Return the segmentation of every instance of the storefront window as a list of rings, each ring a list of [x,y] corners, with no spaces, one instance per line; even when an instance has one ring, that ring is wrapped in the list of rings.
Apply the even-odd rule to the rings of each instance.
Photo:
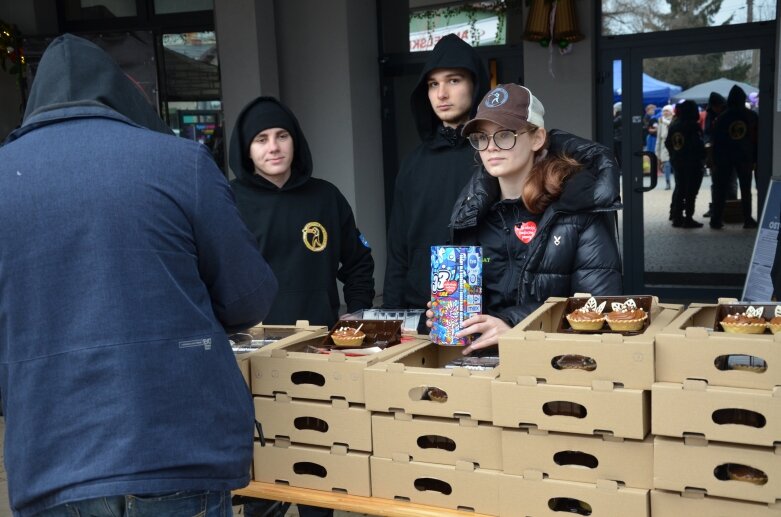
[[[425,8],[411,8],[409,19],[409,43],[411,52],[431,50],[442,37],[453,32],[473,46],[502,45],[506,43],[506,13],[508,6],[507,0],[490,0],[477,2],[468,2],[457,5],[437,6],[429,6]]]
[[[214,0],[154,0],[154,6],[155,14],[166,14],[201,11],[211,11],[214,7]]]
[[[774,20],[776,16],[776,0],[602,0],[602,35],[621,35],[738,24]]]
[[[64,12],[66,19],[70,21],[81,20],[95,20],[137,16],[136,0],[86,0],[72,1],[63,2],[65,7]]]
[[[201,142],[211,150],[216,162],[222,167],[224,166],[223,120],[216,36],[212,30],[207,32],[173,33],[163,35],[165,79],[165,100],[164,107],[169,126],[181,137]]]

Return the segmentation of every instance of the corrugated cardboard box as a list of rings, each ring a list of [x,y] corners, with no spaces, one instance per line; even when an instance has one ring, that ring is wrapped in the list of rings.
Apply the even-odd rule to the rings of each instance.
[[[734,334],[713,330],[717,317],[719,305],[694,303],[657,336],[656,347],[656,381],[682,383],[686,379],[703,379],[711,385],[763,389],[768,390],[781,385],[781,333],[774,335],[769,333],[757,335]]]
[[[656,436],[654,444],[654,488],[680,492],[687,491],[701,491],[713,496],[775,504],[781,501],[781,451],[778,447],[774,449],[742,445],[731,445],[692,439],[683,440]],[[754,482],[746,481],[748,473]],[[744,480],[732,479],[742,475]]]
[[[651,508],[653,517],[781,517],[781,505],[769,505],[708,496],[701,493],[676,493],[657,490],[652,490],[651,495]]]
[[[483,469],[502,470],[501,437],[501,428],[466,418],[455,420],[428,417],[414,416],[405,413],[396,413],[392,415],[375,413],[372,418],[373,452],[374,456],[391,459],[406,456],[411,461],[454,465],[460,461],[473,463]]]
[[[262,341],[268,343],[262,347],[275,346],[282,346],[326,334],[328,329],[323,326],[312,326],[305,320],[298,320],[295,325],[258,325],[238,334],[245,334],[250,335],[253,341]],[[243,376],[248,385],[250,385],[250,358],[262,348],[258,348],[250,351],[234,351],[235,356]]]
[[[499,482],[500,472],[486,469],[474,469],[473,464],[460,462],[455,466],[395,460],[371,456],[372,496],[381,498],[401,500],[454,509],[461,509],[489,515],[499,515]]]
[[[295,400],[283,394],[278,394],[275,398],[255,396],[254,401],[256,418],[263,426],[263,432],[268,439],[285,438],[296,444],[306,444],[324,446],[343,445],[352,450],[372,452],[371,413],[362,406],[351,405],[345,400],[336,399],[330,402]]]
[[[591,386],[594,380],[611,381],[632,389],[649,389],[654,381],[654,336],[671,323],[683,310],[683,305],[659,304],[654,297],[650,305],[649,326],[641,334],[627,335],[605,331],[601,333],[580,333],[569,329],[561,330],[561,323],[567,311],[568,298],[553,298],[549,299],[518,325],[500,337],[499,346],[501,361],[500,381],[513,382],[520,376],[532,376],[544,380],[549,384]],[[579,356],[589,363],[589,369],[562,367],[561,359],[565,356]]]
[[[259,442],[255,442],[254,457],[254,480],[268,483],[279,483],[291,486],[365,496],[371,496],[369,457],[369,453],[348,451],[345,447],[335,446],[330,449],[303,445],[291,445],[285,440],[266,440],[266,446],[261,446]]]
[[[500,503],[500,517],[545,516],[560,516],[564,514],[590,515],[592,517],[650,517],[649,498],[649,490],[643,489],[622,487],[613,481],[601,480],[594,484],[548,479],[544,479],[541,473],[524,477],[503,474],[501,478]]]
[[[395,356],[422,342],[420,339],[408,338],[409,342],[402,343],[370,355],[352,356],[352,352],[348,349],[327,354],[313,353],[311,348],[321,344],[326,335],[288,345],[271,345],[255,353],[251,358],[252,388],[253,395],[273,396],[277,393],[284,393],[291,397],[318,400],[329,400],[333,398],[341,398],[353,403],[365,403],[364,379],[364,367]]]
[[[387,360],[373,364],[365,369],[366,389],[366,407],[372,411],[389,412],[400,410],[411,414],[451,418],[465,416],[481,421],[491,421],[491,382],[498,374],[495,368],[487,370],[470,370],[466,368],[444,368],[450,361],[462,357],[462,347],[441,346],[425,341]]]
[[[649,489],[653,488],[653,439],[650,435],[644,441],[628,440],[607,436],[590,436],[549,432],[532,429],[523,430],[502,429],[502,453],[505,474],[522,476],[530,471],[539,471],[551,479],[591,483],[595,483],[600,479],[618,481],[629,487]]]
[[[592,387],[537,384],[534,377],[518,377],[518,383],[496,381],[492,383],[492,402],[495,425],[512,428],[521,427],[535,427],[543,430],[585,434],[609,434],[618,437],[642,440],[648,433],[650,426],[650,390],[615,389],[612,382],[594,380]]]
[[[655,383],[652,390],[652,432],[656,435],[675,437],[683,437],[687,435],[700,435],[709,440],[773,447],[776,443],[781,444],[781,386],[768,390],[711,386],[702,381],[687,380],[683,384],[671,383]]]

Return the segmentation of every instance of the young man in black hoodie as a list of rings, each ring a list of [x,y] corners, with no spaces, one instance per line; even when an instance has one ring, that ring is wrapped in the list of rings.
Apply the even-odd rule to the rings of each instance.
[[[430,298],[430,246],[447,244],[450,240],[448,225],[452,206],[476,168],[475,153],[461,133],[461,126],[474,115],[478,103],[489,89],[489,78],[485,63],[472,47],[455,35],[447,35],[438,42],[425,65],[411,99],[412,112],[422,141],[404,160],[396,181],[391,219],[388,234],[388,250],[382,307],[398,309],[403,308],[423,309]]]
[[[727,101],[727,108],[716,120],[712,135],[714,166],[713,182],[714,186],[714,195],[710,228],[720,229],[724,226],[722,220],[730,178],[734,168],[737,172],[741,195],[741,203],[744,221],[743,227],[747,229],[757,228],[757,222],[752,216],[752,196],[751,191],[752,173],[756,159],[758,115],[745,106],[747,96],[739,86],[735,85],[730,90]]]
[[[344,283],[343,291],[347,312],[372,307],[374,295],[374,263],[368,243],[356,227],[351,207],[340,191],[332,183],[312,177],[313,163],[307,141],[293,113],[274,97],[259,97],[247,105],[240,114],[231,137],[229,155],[230,165],[237,177],[232,184],[241,217],[257,239],[261,252],[278,278],[280,287],[269,314],[263,321],[268,324],[291,324],[300,319],[308,319],[310,324],[332,326],[338,321],[340,302],[337,289],[337,279]]]
[[[311,324],[332,326],[338,321],[340,304],[336,280],[344,282],[343,293],[348,312],[372,307],[374,295],[374,263],[368,243],[357,228],[351,208],[341,192],[332,183],[312,177],[313,163],[308,144],[296,118],[288,108],[273,97],[259,97],[247,105],[240,114],[231,137],[229,156],[231,168],[237,176],[232,185],[241,217],[257,239],[261,252],[277,276],[280,288],[264,324],[292,324],[301,319],[309,320]],[[250,517],[265,515],[271,503],[266,500],[245,504],[245,516]],[[299,505],[299,514],[303,517],[326,517],[333,514],[333,510]]]

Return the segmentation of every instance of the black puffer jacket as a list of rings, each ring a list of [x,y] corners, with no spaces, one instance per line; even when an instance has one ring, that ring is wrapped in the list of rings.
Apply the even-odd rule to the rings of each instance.
[[[461,133],[461,128],[445,127],[435,115],[428,96],[428,74],[436,68],[462,68],[470,71],[474,82],[472,109],[470,116],[474,116],[479,101],[488,90],[489,82],[487,70],[477,51],[455,35],[447,35],[437,44],[422,71],[417,85],[411,96],[411,105],[421,142],[403,161],[395,185],[392,213],[389,226],[386,270],[384,283],[383,308],[423,308],[430,299],[430,246],[447,244],[449,237],[448,223],[451,207],[473,172],[475,152]]]
[[[587,292],[593,295],[616,295],[622,292],[621,266],[616,233],[616,211],[621,208],[618,181],[620,171],[610,152],[603,146],[559,130],[553,130],[549,133],[550,151],[577,159],[584,167],[567,180],[560,198],[547,207],[537,222],[537,232],[526,247],[504,248],[517,250],[508,257],[484,257],[484,313],[498,317],[513,327],[551,296],[570,296],[577,292]],[[496,242],[478,243],[478,235],[496,235],[497,232],[478,232],[480,225],[486,224],[491,210],[496,209],[500,196],[498,180],[490,175],[481,167],[466,186],[454,207],[450,225],[454,244],[485,245],[485,249],[499,249]],[[512,278],[513,284],[498,292],[489,286],[500,284],[502,278]],[[516,239],[515,235],[507,230],[508,239]],[[519,221],[507,221],[514,225]]]

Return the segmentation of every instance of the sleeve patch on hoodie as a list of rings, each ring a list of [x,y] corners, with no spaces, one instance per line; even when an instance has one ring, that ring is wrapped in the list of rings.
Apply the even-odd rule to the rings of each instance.
[[[359,234],[359,239],[364,246],[369,249],[371,249],[369,243],[363,234]]]

